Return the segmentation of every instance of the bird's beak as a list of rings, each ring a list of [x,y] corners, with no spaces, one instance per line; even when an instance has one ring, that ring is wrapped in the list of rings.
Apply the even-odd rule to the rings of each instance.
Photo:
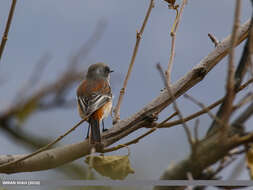
[[[110,70],[110,73],[115,72],[112,70]]]

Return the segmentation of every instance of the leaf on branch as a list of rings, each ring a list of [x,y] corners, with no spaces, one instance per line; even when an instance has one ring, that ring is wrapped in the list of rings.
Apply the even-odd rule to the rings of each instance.
[[[134,171],[130,165],[129,156],[130,155],[126,155],[124,156],[87,156],[85,162],[93,168],[100,174],[104,176],[108,177],[112,179],[119,179],[124,180],[131,172],[133,175]]]
[[[251,179],[253,179],[253,145],[251,145],[247,152],[246,156],[247,158],[247,167],[249,168],[250,174]]]
[[[28,118],[36,109],[38,104],[37,105],[37,100],[31,100],[22,107],[19,112],[16,113],[16,118],[17,118],[19,123],[21,123],[21,124],[25,122]]]
[[[174,5],[176,1],[177,0],[163,0],[170,4]]]
[[[176,1],[177,0],[163,0],[166,1],[169,5],[167,6],[171,9],[177,10],[179,6],[180,5],[175,5]]]

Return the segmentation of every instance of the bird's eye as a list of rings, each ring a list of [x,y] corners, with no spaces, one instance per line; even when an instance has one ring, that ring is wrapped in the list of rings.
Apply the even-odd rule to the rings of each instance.
[[[110,72],[110,68],[109,67],[105,67],[105,71],[109,73]]]

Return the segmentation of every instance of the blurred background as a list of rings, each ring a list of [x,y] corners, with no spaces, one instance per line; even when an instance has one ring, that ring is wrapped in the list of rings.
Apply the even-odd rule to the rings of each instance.
[[[149,0],[131,0],[125,1],[113,0],[101,1],[87,0],[77,0],[73,1],[65,0],[24,0],[17,2],[16,8],[8,39],[0,65],[0,113],[17,103],[22,98],[30,95],[56,80],[66,72],[75,66],[75,72],[83,73],[80,78],[85,77],[85,71],[89,65],[98,62],[103,62],[107,64],[115,71],[111,77],[115,105],[127,71],[136,39],[136,31],[140,28],[149,4]],[[175,11],[169,9],[166,2],[156,0],[150,18],[143,35],[136,60],[121,107],[121,119],[128,117],[136,112],[158,95],[163,87],[160,77],[155,67],[156,62],[160,62],[163,68],[167,67],[170,53],[171,39],[169,34],[175,17]],[[211,33],[220,40],[231,33],[234,15],[234,9],[235,1],[227,0],[197,0],[193,1],[189,0],[183,13],[176,39],[176,54],[173,67],[172,78],[173,83],[181,77],[210,52],[215,48],[206,34]],[[189,154],[189,147],[184,130],[180,125],[172,128],[159,130],[130,147],[131,152],[130,161],[136,173],[128,175],[127,179],[158,179],[169,165],[177,162]],[[26,119],[11,121],[17,124],[13,131],[39,143],[46,142],[54,139],[69,129],[80,120],[76,107],[75,96],[78,82],[76,82],[68,89],[66,97],[72,104],[64,106],[57,106],[41,111],[36,111]],[[227,64],[227,56],[210,72],[204,80],[192,88],[188,93],[208,105],[224,95]],[[0,174],[0,178],[25,179],[82,179],[87,167],[82,158],[69,165],[45,171],[7,175]],[[0,129],[0,154],[20,154],[29,153],[37,148],[24,142],[4,129]],[[83,141],[86,135],[87,124],[84,124],[61,141],[57,146]],[[2,36],[11,4],[11,0],[0,0],[0,33]],[[195,105],[182,97],[177,100],[184,117],[200,109]],[[243,23],[251,17],[251,6],[250,1],[244,0],[242,4],[242,11],[241,22]],[[200,117],[199,134],[204,135],[212,119],[205,115]],[[223,179],[230,179],[235,167],[242,161],[238,160],[231,166],[222,172]],[[234,177],[238,179],[249,179],[249,175],[244,164],[240,164],[243,172],[238,171]],[[143,133],[147,129],[141,129],[123,139],[119,143],[126,142]],[[35,71],[40,78],[32,88],[26,88]],[[166,118],[173,110],[171,105],[160,114],[159,120]],[[240,58],[243,43],[236,50],[236,64]],[[127,155],[127,149],[107,154]],[[108,118],[105,122],[107,128],[112,127],[112,119]],[[247,129],[252,129],[253,118],[246,123]],[[108,179],[102,177],[94,171],[95,179]],[[51,97],[47,97],[44,102],[50,102]],[[189,126],[194,126],[194,122],[189,122]],[[239,93],[238,97],[242,97],[243,93]]]

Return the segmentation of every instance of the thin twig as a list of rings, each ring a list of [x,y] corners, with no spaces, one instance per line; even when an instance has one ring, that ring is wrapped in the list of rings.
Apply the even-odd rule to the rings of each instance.
[[[117,104],[113,112],[114,112],[114,115],[113,124],[117,123],[120,119],[120,105],[121,105],[127,84],[132,70],[138,50],[141,39],[146,25],[148,21],[148,19],[151,13],[152,9],[154,6],[154,0],[150,0],[149,8],[148,9],[142,25],[139,33],[138,30],[136,36],[136,41],[135,45],[131,59],[127,74],[124,81],[123,86],[120,91],[120,93]]]
[[[187,98],[203,109],[207,111],[208,115],[219,124],[219,125],[224,126],[225,124],[221,119],[217,117],[213,114],[211,112],[208,108],[209,107],[207,107],[202,103],[191,96],[187,94],[184,94],[184,97]]]
[[[184,118],[185,123],[186,122],[191,120],[197,117],[198,117],[203,114],[207,113],[207,111],[212,109],[214,108],[223,102],[225,97],[224,97],[220,99],[210,105],[205,108],[207,109],[202,109],[202,110],[188,116]],[[182,120],[178,119],[180,120],[173,121],[166,123],[162,126],[160,127],[163,128],[168,128],[173,126],[178,125],[182,123]],[[250,84],[253,82],[253,79],[250,79],[250,80],[246,82],[241,86],[238,88],[237,92],[238,92],[244,89]]]
[[[249,93],[245,95],[239,102],[239,103],[234,106],[233,107],[233,111],[239,109],[240,108],[244,105],[250,102],[252,102],[253,98],[253,93]]]
[[[43,147],[32,153],[25,156],[21,158],[7,163],[2,165],[0,165],[0,169],[11,165],[14,164],[16,164],[27,159],[40,153],[46,150],[58,142],[73,131],[85,121],[87,120],[87,117],[85,118],[77,123],[77,124],[65,133],[57,138],[57,139]]]
[[[160,113],[171,101],[168,97],[167,93],[163,93],[150,103],[151,105],[146,106],[141,110],[132,116],[121,122],[111,129],[110,129],[102,136],[105,137],[105,145],[108,146],[138,129],[145,124],[146,113],[152,113],[156,112]],[[197,67],[191,71],[178,82],[173,86],[174,93],[179,96],[197,83],[202,80],[196,73],[196,68],[202,67],[206,68],[208,73],[217,63],[220,60],[226,55],[226,51],[222,50],[223,51],[219,50],[218,55],[212,56],[206,60],[202,61]],[[61,157],[61,164],[69,162],[70,160],[74,160],[90,153],[90,147],[86,140],[85,142],[66,146],[46,151],[43,155],[51,155],[55,154],[57,156],[62,155],[65,153],[71,152],[71,155],[67,155],[63,158]],[[58,162],[58,158],[51,160],[45,156],[38,162],[35,158],[31,158],[31,162],[25,162],[21,167],[11,166],[15,169],[7,173],[18,171],[25,171],[22,169],[28,169],[29,164],[44,163],[48,163],[49,159],[51,161],[49,166],[45,166],[45,164],[42,164],[41,167],[37,167],[32,171],[36,171],[56,167],[55,163]],[[238,43],[242,41],[243,38],[242,33],[246,38],[247,34],[245,30],[249,26],[245,24],[240,32],[240,40]],[[78,156],[75,151],[73,153],[73,148],[76,150],[80,150],[80,147],[84,152],[82,153],[78,152]],[[223,44],[227,44],[225,50],[227,50],[228,40],[226,40],[220,43]],[[57,152],[59,149],[62,151]],[[214,50],[215,53],[218,50]],[[216,61],[210,61],[214,59]],[[189,78],[191,80],[185,80]],[[61,152],[65,150],[67,152]],[[159,100],[159,103],[156,102]]]
[[[157,127],[151,129],[150,130],[142,135],[141,135],[138,137],[126,143],[122,144],[120,144],[116,146],[109,148],[103,150],[103,153],[115,151],[130,145],[133,144],[135,144],[139,142],[139,140],[140,140],[150,134],[154,132],[157,128]]]
[[[244,46],[242,55],[241,56],[239,63],[235,72],[234,80],[235,82],[234,90],[237,91],[241,84],[245,75],[247,68],[249,57],[249,44],[251,40],[249,39],[251,39],[250,34]],[[213,134],[219,130],[217,129],[220,129],[216,123],[216,121],[214,120],[208,130],[207,135],[209,135]],[[216,114],[216,115],[218,118],[222,118],[222,116],[226,110],[225,109],[225,103],[226,105],[225,99]],[[253,16],[252,15],[250,22],[249,29],[250,31],[252,27],[253,29]],[[230,39],[230,44],[231,42],[231,37]]]
[[[214,177],[224,169],[226,168],[237,159],[233,158],[232,156],[231,159],[225,159],[224,161],[224,159],[220,161],[220,163],[217,169],[211,174],[210,178],[213,178]]]
[[[217,38],[213,35],[210,33],[208,33],[208,36],[214,44],[216,48],[220,42],[219,43],[219,39],[218,41]]]
[[[192,150],[194,150],[194,143],[189,129],[187,125],[184,120],[183,116],[177,105],[175,97],[171,89],[170,85],[166,79],[166,76],[164,74],[160,64],[159,63],[156,65],[161,77],[168,92],[168,93],[172,100],[174,110],[176,111],[179,118],[180,119],[182,120],[182,124],[187,135],[187,138]]]
[[[232,111],[233,101],[235,96],[234,85],[235,87],[235,82],[234,78],[235,74],[234,59],[234,50],[236,46],[236,42],[237,38],[238,30],[240,24],[240,20],[241,0],[237,0],[236,3],[236,4],[233,29],[231,39],[231,45],[229,51],[229,55],[228,74],[227,78],[226,95],[224,107],[224,111],[221,118],[225,124],[226,125],[223,125],[227,127],[228,121],[230,117],[230,115]]]
[[[0,62],[2,57],[2,56],[5,46],[6,43],[8,38],[8,35],[11,23],[15,9],[16,3],[17,0],[12,0],[12,4],[9,12],[8,18],[5,29],[2,39],[0,47]]]
[[[232,123],[239,124],[243,123],[247,120],[248,120],[253,113],[253,103],[252,103],[245,109],[246,110],[242,112],[244,113],[240,114],[240,116]]]
[[[171,81],[171,75],[173,63],[175,55],[175,48],[176,34],[179,24],[179,23],[181,19],[182,13],[184,9],[184,7],[187,2],[187,0],[183,0],[181,5],[179,13],[178,12],[177,13],[176,18],[174,23],[175,23],[173,31],[172,30],[170,34],[171,36],[172,41],[171,44],[171,50],[168,66],[168,68],[166,72],[167,80],[170,85]],[[177,11],[177,8],[176,10]]]
[[[2,130],[7,132],[16,144],[21,145],[25,145],[23,146],[27,149],[31,149],[33,152],[35,148],[36,150],[46,145],[53,140],[49,139],[50,138],[42,138],[36,135],[32,135],[29,133],[25,131],[23,131],[20,127],[12,128],[11,126],[7,126],[5,127],[1,127]],[[87,172],[85,168],[74,163],[71,163],[67,165],[62,167],[60,167],[56,168],[60,171],[65,175],[71,179],[74,179],[81,176],[87,176]]]
[[[109,148],[103,150],[103,153],[108,152],[110,152],[118,150],[124,147],[128,147],[129,145],[138,143],[139,141],[140,140],[148,135],[152,133],[157,129],[159,128],[165,123],[169,120],[173,118],[173,117],[177,115],[177,112],[175,112],[172,114],[167,118],[160,123],[156,126],[149,130],[145,133],[134,139],[126,143],[122,144],[120,144],[116,146]]]

